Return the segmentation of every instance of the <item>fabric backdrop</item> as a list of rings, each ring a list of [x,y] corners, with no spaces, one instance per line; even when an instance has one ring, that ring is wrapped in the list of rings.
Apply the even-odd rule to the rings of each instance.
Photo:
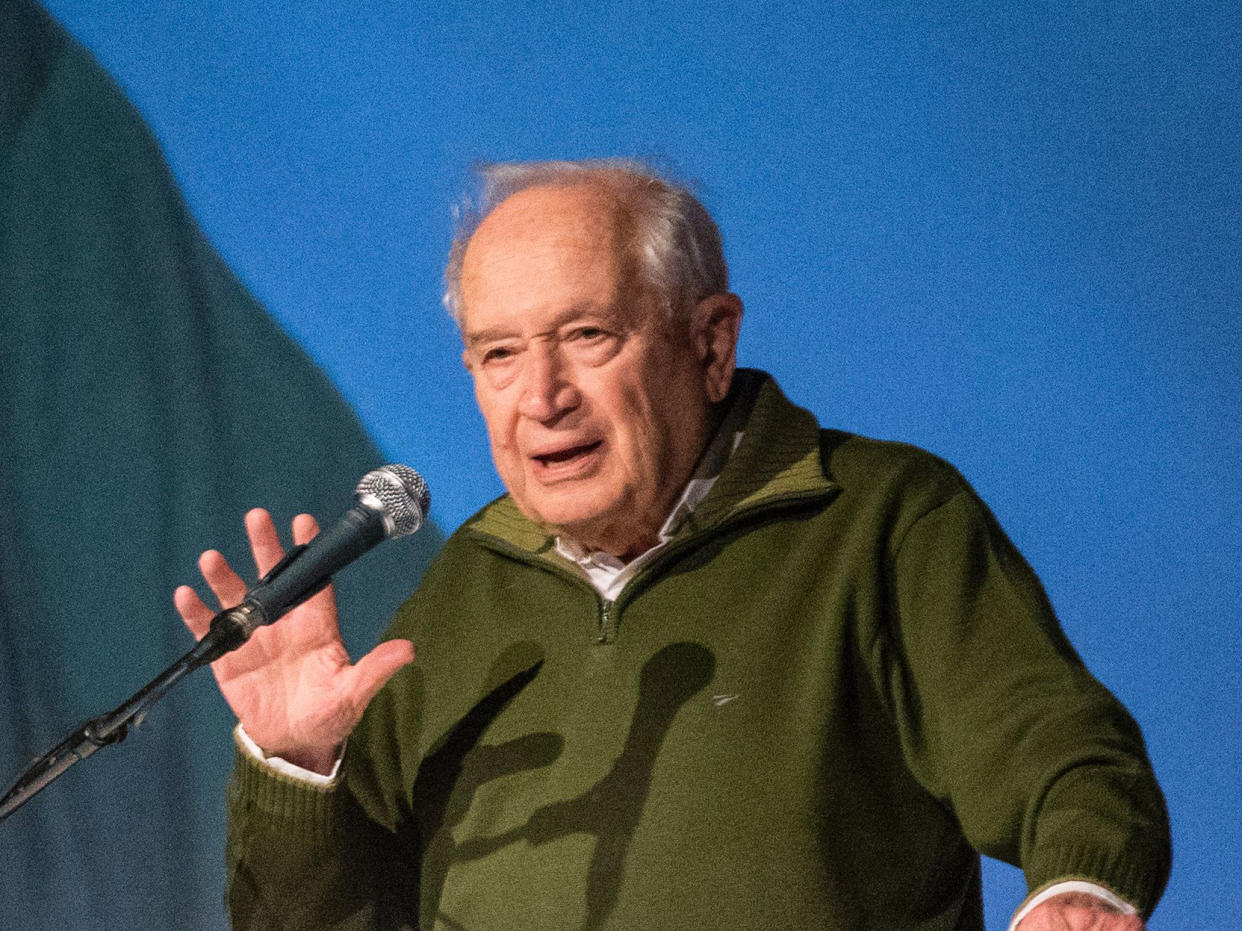
[[[194,225],[150,133],[94,60],[36,6],[24,0],[0,0],[0,546],[0,780],[6,788],[19,771],[83,720],[114,708],[192,645],[170,603],[174,586],[197,581],[196,555],[213,545],[250,569],[239,522],[246,508],[268,505],[283,529],[300,509],[329,520],[350,505],[354,482],[384,459],[331,385],[240,285]],[[232,758],[231,717],[206,670],[177,687],[124,742],[78,764],[0,826],[0,928],[134,929],[222,927],[224,788]],[[366,646],[414,583],[441,536],[429,526],[411,540],[387,544],[341,574],[339,588],[351,649]]]

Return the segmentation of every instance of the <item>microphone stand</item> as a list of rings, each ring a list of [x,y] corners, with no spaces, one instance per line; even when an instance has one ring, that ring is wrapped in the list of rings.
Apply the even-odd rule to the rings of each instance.
[[[212,661],[240,644],[230,644],[208,635],[175,663],[113,711],[86,721],[24,771],[0,800],[0,822],[5,819],[74,764],[92,755],[101,748],[124,740],[131,724],[139,725],[150,708],[178,682],[192,671]]]
[[[124,740],[131,724],[139,725],[152,705],[188,674],[242,645],[259,626],[268,624],[328,586],[332,573],[387,537],[410,535],[418,529],[431,502],[424,479],[407,466],[392,464],[365,474],[355,491],[359,503],[334,526],[318,536],[314,544],[320,548],[320,557],[292,570],[278,586],[271,583],[292,567],[310,545],[296,545],[260,579],[239,605],[214,615],[207,633],[190,651],[111,713],[87,720],[57,745],[29,766],[0,799],[0,823],[75,763],[90,756],[103,747]]]
[[[86,759],[103,747],[124,741],[131,724],[139,725],[151,707],[186,675],[237,648],[248,639],[255,627],[275,619],[266,617],[260,608],[248,600],[235,607],[221,612],[213,618],[209,631],[192,649],[112,712],[85,721],[56,746],[34,762],[21,774],[0,800],[0,823],[77,762]],[[308,547],[304,544],[293,548],[259,581],[268,584],[283,572]],[[307,599],[326,586],[330,579],[324,576],[311,585],[296,599],[284,607],[285,611]]]

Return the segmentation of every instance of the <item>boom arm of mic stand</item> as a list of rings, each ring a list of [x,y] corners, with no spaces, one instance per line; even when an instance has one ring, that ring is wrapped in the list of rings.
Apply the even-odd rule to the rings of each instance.
[[[127,736],[130,723],[140,724],[150,707],[187,674],[237,648],[248,638],[255,627],[270,620],[254,616],[257,607],[244,602],[237,607],[220,612],[212,621],[210,632],[180,659],[112,712],[86,721],[57,745],[29,766],[0,798],[0,823],[78,761],[85,759],[105,746],[122,741]],[[260,584],[269,582],[283,572],[307,546],[303,545],[293,549],[260,580]],[[299,604],[326,586],[331,579],[325,577],[293,603]]]
[[[21,774],[0,800],[0,821],[4,820],[78,761],[85,759],[104,747],[121,741],[127,736],[130,723],[139,724],[150,708],[174,685],[189,673],[219,657],[232,648],[206,637],[180,659],[112,712],[87,720],[51,750],[38,759]]]

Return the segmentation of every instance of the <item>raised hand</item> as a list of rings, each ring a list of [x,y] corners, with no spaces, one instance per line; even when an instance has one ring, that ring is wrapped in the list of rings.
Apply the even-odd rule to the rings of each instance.
[[[1123,914],[1095,896],[1083,893],[1065,893],[1051,898],[1030,911],[1018,925],[1017,931],[1143,931],[1145,924],[1139,916]]]
[[[220,690],[252,740],[267,753],[315,772],[329,772],[347,735],[352,731],[370,700],[397,670],[413,660],[415,650],[407,640],[383,642],[355,664],[351,662],[341,638],[334,594],[330,586],[274,624],[258,628],[245,644],[211,664]],[[285,555],[271,517],[265,510],[256,509],[246,513],[245,526],[258,573],[261,577]],[[222,609],[237,605],[249,587],[216,550],[203,552],[198,567]],[[180,586],[174,593],[175,606],[192,634],[201,640],[215,613],[189,586]],[[295,518],[292,525],[294,544],[308,543],[320,529],[312,517],[304,514]]]

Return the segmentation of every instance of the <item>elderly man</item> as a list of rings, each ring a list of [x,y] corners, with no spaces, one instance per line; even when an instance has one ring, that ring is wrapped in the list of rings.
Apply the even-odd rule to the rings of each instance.
[[[462,330],[464,354],[506,494],[456,531],[380,646],[353,666],[342,650],[330,592],[320,595],[213,667],[239,722],[239,762],[230,796],[230,906],[237,927],[981,929],[978,850],[1023,866],[1033,895],[1014,917],[1021,929],[1140,929],[1167,880],[1169,843],[1164,808],[1133,721],[1084,669],[1060,631],[1036,579],[960,475],[925,452],[821,429],[762,373],[734,369],[742,303],[729,292],[716,226],[688,192],[632,164],[608,162],[494,167],[481,216],[461,234],[449,261],[447,302]],[[216,552],[205,553],[199,566],[222,606],[238,602],[247,587]],[[255,510],[246,523],[259,572],[283,555],[271,518]],[[201,636],[213,612],[184,586],[175,600],[191,631]],[[294,541],[307,541],[317,528],[306,515],[293,522]]]

